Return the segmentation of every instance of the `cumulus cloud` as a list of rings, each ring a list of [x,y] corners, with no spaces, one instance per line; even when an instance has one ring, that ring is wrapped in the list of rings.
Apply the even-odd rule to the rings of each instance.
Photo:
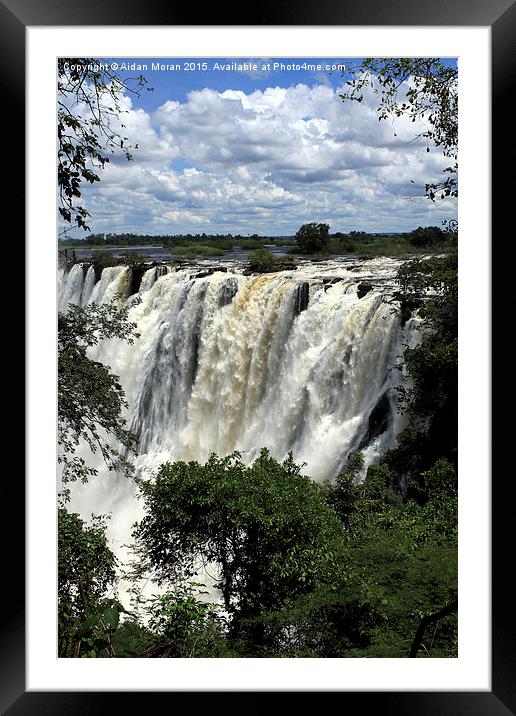
[[[322,83],[312,86],[272,87],[247,93],[230,89],[220,92],[208,88],[190,92],[185,102],[167,100],[151,115],[133,106],[129,97],[125,99],[124,130],[131,144],[139,144],[132,163],[117,157],[103,172],[100,183],[84,191],[87,205],[92,215],[93,231],[132,231],[144,233],[195,232],[290,234],[306,221],[327,221],[335,232],[355,229],[387,231],[408,230],[422,223],[437,223],[456,214],[455,200],[450,199],[433,204],[426,199],[414,200],[427,182],[438,180],[447,162],[436,149],[428,153],[424,144],[413,139],[422,128],[401,117],[394,125],[377,119],[377,98],[366,95],[363,104],[341,102],[338,91]]]

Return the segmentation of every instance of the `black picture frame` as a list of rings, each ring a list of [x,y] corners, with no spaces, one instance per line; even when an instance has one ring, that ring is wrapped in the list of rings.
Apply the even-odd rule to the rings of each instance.
[[[502,162],[506,162],[507,142],[511,140],[511,116],[507,104],[513,93],[516,26],[516,6],[509,0],[448,0],[444,3],[433,0],[393,0],[381,3],[376,0],[340,3],[328,0],[311,3],[293,0],[266,1],[254,6],[257,15],[244,17],[244,4],[234,8],[230,3],[205,5],[202,10],[193,4],[167,3],[163,0],[148,0],[144,3],[130,3],[124,0],[0,0],[0,52],[4,107],[4,136],[20,136],[25,108],[25,29],[30,26],[119,25],[147,26],[168,25],[279,25],[482,26],[492,28],[492,177],[502,176]],[[513,503],[508,497],[503,472],[493,480],[492,563],[492,692],[339,692],[340,705],[347,710],[356,702],[359,708],[385,714],[432,716],[442,715],[501,716],[516,712],[516,648],[514,608],[515,601],[506,547],[512,543]],[[4,503],[17,518],[9,524],[8,546],[3,552],[4,591],[8,592],[10,607],[2,611],[0,651],[0,709],[13,716],[21,714],[89,714],[121,711],[120,692],[26,692],[25,679],[24,540],[24,487],[18,466],[16,480],[10,467],[4,474]],[[22,190],[24,162],[23,141],[4,141],[4,166],[9,172],[9,210],[16,217],[17,233],[21,231],[25,209]],[[497,180],[492,195],[493,237],[501,234],[501,226],[507,216],[513,182]],[[131,708],[148,707],[149,693],[130,692]],[[498,319],[500,306],[492,300],[493,329]],[[159,695],[173,700],[174,693],[151,692],[153,697]],[[497,434],[496,446],[500,447],[503,439]],[[497,372],[507,374],[500,363]]]

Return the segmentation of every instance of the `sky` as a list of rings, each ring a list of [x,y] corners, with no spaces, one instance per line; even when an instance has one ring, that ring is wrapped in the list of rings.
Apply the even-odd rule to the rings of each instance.
[[[356,230],[385,232],[410,231],[418,226],[435,225],[457,216],[456,199],[432,202],[422,196],[426,182],[438,180],[448,162],[439,150],[414,137],[426,127],[402,118],[378,122],[378,98],[366,92],[362,104],[339,99],[346,86],[340,66],[358,64],[358,58],[297,58],[103,58],[123,79],[143,75],[152,91],[143,90],[139,96],[127,92],[122,99],[124,131],[130,145],[138,144],[129,163],[123,155],[115,155],[100,173],[101,181],[83,188],[84,204],[91,214],[91,233],[190,234],[293,235],[304,222],[328,222],[331,232]],[[86,238],[85,233],[75,230],[71,235]]]

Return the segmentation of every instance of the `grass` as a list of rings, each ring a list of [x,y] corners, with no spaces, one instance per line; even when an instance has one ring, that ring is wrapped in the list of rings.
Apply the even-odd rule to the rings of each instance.
[[[196,245],[184,246],[173,246],[169,249],[173,257],[183,256],[188,258],[200,256],[223,256],[226,252],[222,249],[207,245],[195,244]]]

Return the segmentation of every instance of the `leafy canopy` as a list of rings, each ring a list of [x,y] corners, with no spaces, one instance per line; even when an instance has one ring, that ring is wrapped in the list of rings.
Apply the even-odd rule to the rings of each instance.
[[[320,251],[326,247],[329,241],[329,230],[330,228],[328,224],[312,222],[301,226],[296,233],[295,238],[300,251],[303,253],[311,254]]]
[[[105,533],[106,527],[104,519],[100,516],[94,517],[91,525],[86,525],[80,516],[61,507],[58,511],[58,610],[59,652],[60,656],[95,656],[109,645],[109,635],[117,626],[119,613],[116,602],[105,599],[114,586],[116,579],[116,558],[108,547]]]
[[[369,466],[365,481],[356,485],[357,471],[362,463],[361,454],[353,455],[348,467],[327,490],[327,499],[338,512],[346,529],[347,541],[346,546],[347,578],[345,584],[337,584],[334,594],[312,595],[308,612],[300,614],[301,624],[296,633],[298,644],[302,632],[309,643],[318,644],[310,625],[316,624],[317,632],[325,638],[325,648],[330,656],[406,657],[420,621],[422,617],[436,612],[455,598],[457,589],[457,484],[454,466],[442,458],[420,476],[425,492],[424,500],[403,499],[395,488],[398,481],[385,462]],[[425,656],[456,656],[457,615],[452,615],[438,625],[423,646]],[[354,633],[349,622],[344,631],[343,626],[350,610],[356,621]]]
[[[409,234],[409,240],[412,245],[419,247],[430,247],[444,241],[447,237],[447,233],[439,227],[435,226],[428,227],[418,227]]]
[[[265,610],[278,609],[295,595],[308,591],[319,581],[331,581],[342,544],[343,533],[337,517],[326,503],[320,488],[307,477],[300,474],[300,468],[289,458],[282,463],[276,462],[264,448],[251,467],[244,464],[238,452],[222,459],[213,454],[206,464],[178,462],[164,464],[153,480],[141,483],[146,515],[134,530],[143,566],[154,571],[159,581],[173,582],[194,576],[201,563],[215,563],[219,571],[217,584],[223,595],[225,607],[237,628],[243,620],[257,617]]]

